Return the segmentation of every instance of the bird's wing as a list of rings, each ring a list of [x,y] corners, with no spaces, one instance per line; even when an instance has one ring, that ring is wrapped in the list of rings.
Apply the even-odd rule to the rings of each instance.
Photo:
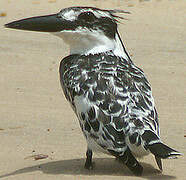
[[[126,61],[127,60],[115,56],[102,54],[100,55],[84,56],[72,58],[66,58],[61,65],[61,80],[63,89],[67,98],[71,103],[75,111],[80,118],[86,121],[87,125],[87,129],[93,128],[92,129],[98,136],[100,127],[104,132],[103,138],[110,138],[114,143],[119,144],[125,143],[125,135],[129,136],[131,142],[134,143],[140,135],[144,134],[145,130],[158,134],[158,120],[153,98],[151,92],[151,88],[142,70],[137,67],[133,64]],[[88,128],[89,124],[90,128]]]

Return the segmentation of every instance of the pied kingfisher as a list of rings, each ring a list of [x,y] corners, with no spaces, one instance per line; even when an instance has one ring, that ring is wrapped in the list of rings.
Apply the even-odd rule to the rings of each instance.
[[[59,70],[61,85],[66,98],[70,103],[78,118],[83,133],[87,141],[87,147],[85,168],[89,169],[93,169],[92,158],[93,151],[106,153],[114,156],[126,165],[135,175],[142,175],[143,168],[135,158],[142,157],[151,153],[154,155],[159,169],[162,170],[162,164],[161,159],[172,158],[182,154],[162,143],[159,133],[159,128],[158,117],[153,98],[150,85],[143,71],[134,64],[125,49],[117,29],[118,17],[117,13],[128,13],[121,10],[107,10],[91,7],[70,7],[61,10],[59,13],[45,16],[39,16],[16,21],[6,24],[5,27],[9,28],[45,32],[49,32],[63,39],[70,47],[70,55],[66,57],[61,61]]]

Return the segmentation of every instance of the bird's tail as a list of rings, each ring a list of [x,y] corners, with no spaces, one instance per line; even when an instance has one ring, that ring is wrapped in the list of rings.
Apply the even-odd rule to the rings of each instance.
[[[161,159],[173,159],[178,158],[176,157],[182,155],[182,154],[175,150],[160,142],[156,143],[155,143],[151,145],[148,145],[148,147],[151,153],[154,154],[156,162],[160,170],[162,171],[162,164]]]
[[[163,159],[167,159],[178,158],[176,157],[182,155],[182,154],[175,150],[160,142],[157,143],[153,143],[155,144],[148,145],[148,147],[152,154],[153,154],[157,157]]]
[[[161,159],[167,159],[178,158],[176,157],[182,155],[182,154],[175,150],[162,143],[158,135],[156,135],[153,131],[147,130],[146,130],[142,136],[142,137],[145,142],[147,150],[148,148],[153,155],[154,153],[155,159],[160,170],[162,170],[162,164]]]

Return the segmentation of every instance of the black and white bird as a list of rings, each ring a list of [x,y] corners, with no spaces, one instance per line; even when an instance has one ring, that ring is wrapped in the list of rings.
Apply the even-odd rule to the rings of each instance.
[[[8,28],[45,32],[49,32],[63,39],[70,47],[70,55],[66,57],[61,61],[59,70],[61,83],[62,88],[66,98],[70,103],[78,118],[83,133],[87,141],[87,147],[85,168],[92,169],[92,156],[94,151],[110,154],[116,157],[132,171],[136,175],[142,175],[143,168],[135,158],[146,156],[150,153],[154,154],[159,169],[162,170],[162,166],[161,159],[172,158],[182,154],[164,144],[160,139],[158,117],[154,102],[152,95],[151,87],[143,71],[132,62],[122,42],[117,29],[118,17],[117,13],[128,13],[121,10],[107,10],[91,7],[69,7],[61,10],[59,13],[45,16],[41,16],[24,19],[12,22],[5,25]]]

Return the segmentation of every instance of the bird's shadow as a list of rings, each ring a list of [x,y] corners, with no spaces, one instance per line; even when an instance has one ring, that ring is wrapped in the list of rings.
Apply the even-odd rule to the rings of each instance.
[[[100,175],[121,176],[133,176],[133,174],[123,165],[112,158],[94,158],[94,162],[97,164],[93,170],[88,170],[84,169],[84,165],[85,159],[73,159],[57,161],[50,162],[44,163],[37,165],[20,169],[17,170],[11,173],[0,175],[0,178],[16,175],[26,173],[37,171],[40,171],[46,174],[51,174],[55,175],[55,174],[76,175],[83,175],[87,176],[96,175]],[[142,177],[142,178],[151,180],[154,179],[174,179],[177,177],[162,174],[159,170],[155,169],[152,165],[146,163],[142,163],[140,164],[144,167],[144,171]]]

